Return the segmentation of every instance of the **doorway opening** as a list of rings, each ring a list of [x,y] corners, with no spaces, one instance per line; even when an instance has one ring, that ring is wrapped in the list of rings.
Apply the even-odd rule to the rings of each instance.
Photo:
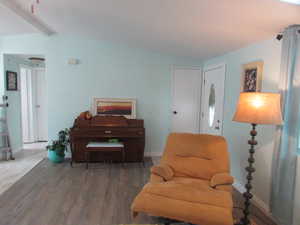
[[[23,149],[44,149],[48,141],[47,106],[47,96],[45,71],[46,65],[45,57],[41,55],[30,55],[6,54],[4,57],[4,67],[5,71],[11,71],[17,73],[17,86],[16,90],[10,90],[6,86],[4,94],[4,95],[8,97],[8,101],[9,105],[7,113],[7,118],[11,142],[11,146],[14,151],[17,151]],[[6,77],[6,85],[7,86],[8,77]]]

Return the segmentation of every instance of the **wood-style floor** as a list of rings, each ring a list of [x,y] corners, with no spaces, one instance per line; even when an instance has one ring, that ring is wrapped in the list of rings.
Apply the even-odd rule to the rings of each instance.
[[[123,167],[119,164],[92,164],[89,170],[85,169],[83,164],[76,164],[74,168],[71,168],[68,163],[58,164],[52,164],[46,160],[43,161],[34,168],[10,188],[0,196],[0,225],[107,225],[140,223],[141,224],[154,224],[160,222],[155,218],[144,215],[139,216],[137,220],[132,221],[130,213],[130,205],[133,199],[142,187],[147,182],[149,175],[149,168],[152,164],[151,159],[147,160],[145,168],[140,164],[127,164]],[[258,216],[260,220],[255,219],[258,225],[274,225],[258,209],[254,209],[254,214]],[[241,195],[235,191],[234,196],[236,206],[241,204]],[[238,216],[240,210],[235,210],[234,217]]]

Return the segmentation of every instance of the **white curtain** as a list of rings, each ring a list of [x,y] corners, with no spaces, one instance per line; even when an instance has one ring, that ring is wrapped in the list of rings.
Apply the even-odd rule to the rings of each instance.
[[[294,25],[287,28],[284,32],[283,37],[281,61],[281,69],[280,74],[279,87],[282,97],[282,105],[284,121],[284,125],[277,128],[275,143],[275,147],[273,164],[273,168],[271,202],[271,209],[273,215],[280,225],[293,225],[293,220],[294,196],[296,175],[297,159],[297,155],[299,143],[300,113],[300,33],[299,35],[300,25]]]

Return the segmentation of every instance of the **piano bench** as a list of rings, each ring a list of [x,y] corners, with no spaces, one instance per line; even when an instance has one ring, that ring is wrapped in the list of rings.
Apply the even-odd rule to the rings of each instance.
[[[124,165],[125,159],[125,151],[124,144],[121,142],[117,143],[99,142],[89,142],[86,147],[85,150],[86,168],[87,169],[88,169],[90,160],[90,153],[93,152],[120,152],[122,155],[122,162]]]

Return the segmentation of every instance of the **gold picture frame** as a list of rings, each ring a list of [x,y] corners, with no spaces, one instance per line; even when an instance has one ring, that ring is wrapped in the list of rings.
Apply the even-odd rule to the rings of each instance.
[[[122,98],[94,98],[93,113],[94,115],[103,116],[123,116],[129,119],[135,119],[136,117],[136,99]]]
[[[242,79],[241,92],[260,92],[262,87],[262,82],[263,68],[264,62],[262,61],[256,61],[254,62],[253,62],[246,64],[243,65],[243,70]]]

